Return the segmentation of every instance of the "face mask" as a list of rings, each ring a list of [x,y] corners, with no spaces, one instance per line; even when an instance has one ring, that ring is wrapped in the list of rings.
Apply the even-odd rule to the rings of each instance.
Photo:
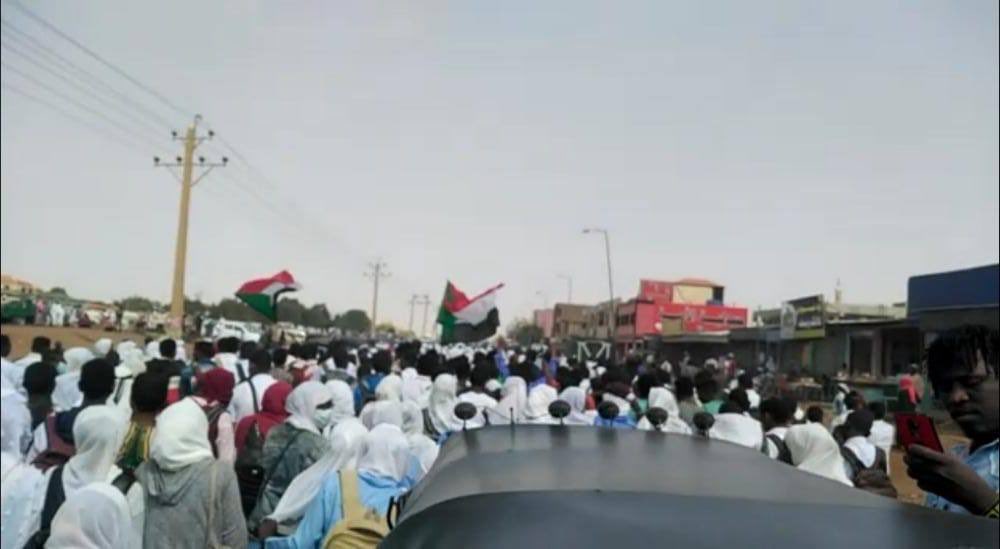
[[[56,368],[57,374],[60,375],[65,374],[68,368],[68,367],[65,363],[61,362],[56,366]]]
[[[329,425],[332,420],[333,414],[332,407],[327,409],[317,409],[314,418],[314,420],[319,430],[323,430]]]

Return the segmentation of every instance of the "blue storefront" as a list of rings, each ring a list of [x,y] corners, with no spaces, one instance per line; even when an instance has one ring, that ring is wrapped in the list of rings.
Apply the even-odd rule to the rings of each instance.
[[[1000,326],[1000,263],[979,267],[947,272],[913,276],[908,281],[907,313],[910,320],[919,326],[926,335],[964,325],[982,325],[996,331]]]

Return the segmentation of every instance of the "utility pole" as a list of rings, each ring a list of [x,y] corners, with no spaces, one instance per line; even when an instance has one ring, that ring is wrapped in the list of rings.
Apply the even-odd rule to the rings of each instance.
[[[426,337],[426,330],[428,318],[428,314],[429,306],[431,302],[428,295],[424,294],[420,302],[424,307],[423,316],[423,320],[421,330],[421,338]]]
[[[373,339],[376,333],[377,315],[378,294],[380,279],[390,276],[390,273],[386,272],[387,264],[380,259],[377,259],[368,265],[369,269],[364,275],[373,280],[373,297],[371,315],[370,335]]]
[[[562,274],[558,274],[557,277],[566,280],[567,284],[567,303],[572,304],[573,284],[573,280],[571,275]]]
[[[600,228],[585,228],[583,231],[584,234],[598,233],[603,235],[605,245],[609,292],[609,324],[611,347],[610,358],[613,363],[615,359],[615,352],[617,312],[614,301],[614,290],[612,278],[612,270],[609,233],[606,229]]]
[[[415,307],[419,302],[419,298],[418,294],[412,294],[412,295],[409,301],[410,308],[408,326],[408,331],[412,333],[413,332],[414,314]]]
[[[183,137],[179,137],[176,131],[172,133],[175,140],[183,140],[183,157],[177,156],[174,163],[161,163],[160,157],[154,157],[154,166],[167,168],[181,184],[181,191],[178,226],[176,240],[174,268],[172,286],[169,331],[174,337],[183,335],[184,317],[184,295],[190,202],[192,188],[216,167],[221,167],[227,164],[229,158],[223,157],[220,163],[206,162],[205,157],[198,157],[197,165],[204,170],[194,179],[195,150],[204,140],[214,138],[214,133],[210,129],[204,137],[199,137],[197,131],[202,116],[196,115],[192,123],[187,129]],[[179,177],[173,168],[181,167],[181,173]]]

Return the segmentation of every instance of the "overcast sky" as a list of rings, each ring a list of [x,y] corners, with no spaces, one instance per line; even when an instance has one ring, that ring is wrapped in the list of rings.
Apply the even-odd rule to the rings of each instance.
[[[411,293],[430,294],[435,309],[448,277],[471,295],[499,281],[508,284],[499,301],[503,322],[567,297],[562,273],[573,276],[574,301],[592,302],[608,296],[602,241],[580,230],[589,224],[610,229],[616,295],[634,296],[640,278],[706,277],[727,285],[727,300],[753,308],[808,294],[832,292],[838,277],[849,302],[887,302],[905,300],[907,276],[998,261],[998,6],[996,0],[888,2],[554,2],[69,2],[41,0],[30,8],[190,113],[197,112],[254,167],[235,161],[195,187],[192,210],[187,293],[213,300],[230,294],[245,280],[288,268],[304,285],[301,300],[326,302],[333,311],[371,307],[371,286],[364,263],[381,255],[392,271],[381,292],[381,312],[405,327]],[[45,286],[66,286],[73,295],[111,300],[135,293],[166,300],[170,292],[179,187],[166,170],[152,168],[151,156],[175,157],[168,126],[129,108],[123,96],[181,129],[190,119],[115,74],[3,2],[4,41],[14,48],[23,42],[10,28],[27,33],[109,83],[120,94],[101,104],[10,49],[3,49],[2,150],[2,270]],[[76,99],[155,142],[134,139],[64,98]],[[18,93],[26,92],[101,128],[97,131]],[[217,141],[201,151],[212,159],[226,152]],[[24,74],[64,94],[53,96]]]

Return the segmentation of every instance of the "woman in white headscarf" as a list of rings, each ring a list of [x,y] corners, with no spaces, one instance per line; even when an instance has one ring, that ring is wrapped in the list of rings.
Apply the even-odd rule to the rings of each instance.
[[[231,464],[215,460],[208,437],[208,419],[198,404],[190,399],[183,399],[160,412],[150,445],[150,457],[135,472],[144,490],[147,513],[142,544],[144,549],[170,549],[176,547],[210,547],[214,546],[247,547],[248,539],[237,480]]]
[[[551,403],[558,399],[558,392],[552,387],[545,384],[534,386],[528,394],[525,416],[528,423],[545,424],[551,424],[554,422],[549,413],[548,408]]]
[[[793,465],[800,469],[850,486],[854,485],[846,475],[844,463],[839,446],[827,429],[820,424],[813,423],[798,425],[794,425],[788,429],[784,441],[791,454]]]
[[[658,428],[662,432],[691,435],[692,431],[689,425],[682,420],[680,416],[680,408],[672,392],[665,388],[661,387],[654,387],[650,389],[648,400],[648,407],[652,408],[656,407],[662,409],[667,412],[667,421]],[[653,430],[653,426],[645,416],[640,419],[637,425],[637,429],[642,430]]]
[[[48,549],[128,549],[141,546],[129,526],[130,512],[128,502],[119,489],[109,484],[93,483],[82,488],[62,505],[53,519],[50,538],[44,547]]]
[[[65,372],[56,377],[56,386],[52,395],[52,399],[54,411],[64,411],[72,409],[81,403],[83,396],[78,386],[80,378],[80,371],[83,365],[94,358],[93,352],[83,347],[75,347],[67,350],[63,353],[63,361],[66,366]]]
[[[0,470],[2,470],[2,496],[0,496],[0,517],[2,517],[2,536],[0,536],[0,549],[19,549],[26,543],[37,526],[37,518],[41,511],[45,486],[43,475],[38,469],[22,461],[22,452],[30,434],[31,415],[24,403],[24,398],[11,386],[4,381],[0,398]]]
[[[485,411],[491,425],[499,425],[513,423],[521,423],[525,421],[525,411],[527,407],[527,385],[523,378],[516,376],[510,376],[504,382],[501,392],[501,399],[493,409]]]
[[[333,402],[329,391],[321,382],[307,381],[297,386],[286,399],[286,411],[290,414],[283,424],[273,427],[269,432],[262,452],[261,466],[265,472],[265,480],[258,497],[256,506],[249,516],[248,523],[252,531],[256,531],[260,525],[261,520],[270,515],[293,479],[329,452],[330,442],[321,434],[332,418]]]
[[[570,405],[570,412],[568,416],[562,420],[564,425],[593,425],[596,414],[595,412],[586,410],[586,393],[580,387],[570,386],[563,390],[559,398]]]
[[[414,403],[421,409],[425,409],[429,404],[429,397],[432,386],[432,382],[430,377],[422,374],[416,368],[405,368],[401,374],[401,395],[404,401],[410,401]]]
[[[389,374],[383,378],[375,388],[375,396],[377,400],[389,400],[397,402],[402,402],[402,380],[400,376],[395,374]]]
[[[108,355],[112,348],[112,343],[111,339],[107,338],[100,338],[94,343],[93,347],[94,355],[97,357],[104,357]]]
[[[404,421],[402,403],[392,400],[378,401],[373,401],[365,405],[360,414],[359,418],[361,422],[366,428],[370,430],[379,424],[384,423],[390,424],[402,428]]]
[[[759,421],[740,413],[730,412],[716,414],[712,427],[708,431],[708,438],[722,440],[760,451],[765,443],[762,426]]]
[[[335,379],[326,382],[325,385],[331,396],[333,404],[332,415],[330,422],[330,428],[334,427],[341,421],[355,416],[353,391],[347,383],[341,380]]]
[[[434,439],[438,439],[451,432],[461,430],[463,421],[454,415],[454,408],[457,403],[457,378],[451,374],[439,374],[433,383],[427,413],[427,417],[429,421],[425,421],[425,430],[427,435]]]
[[[266,537],[274,529],[282,533],[293,531],[304,513],[306,508],[319,491],[324,478],[329,474],[346,469],[352,470],[356,468],[358,459],[362,451],[364,438],[368,431],[357,419],[351,418],[340,421],[330,432],[331,450],[318,461],[294,478],[272,512],[262,524],[262,537]],[[263,525],[269,521],[276,524]]]
[[[439,452],[439,446],[431,439],[423,433],[423,415],[421,410],[415,402],[405,401],[402,405],[402,414],[403,420],[402,429],[409,442],[411,453],[419,465],[419,469],[414,477],[410,479],[413,484],[419,481],[422,476],[428,472],[436,459]]]

